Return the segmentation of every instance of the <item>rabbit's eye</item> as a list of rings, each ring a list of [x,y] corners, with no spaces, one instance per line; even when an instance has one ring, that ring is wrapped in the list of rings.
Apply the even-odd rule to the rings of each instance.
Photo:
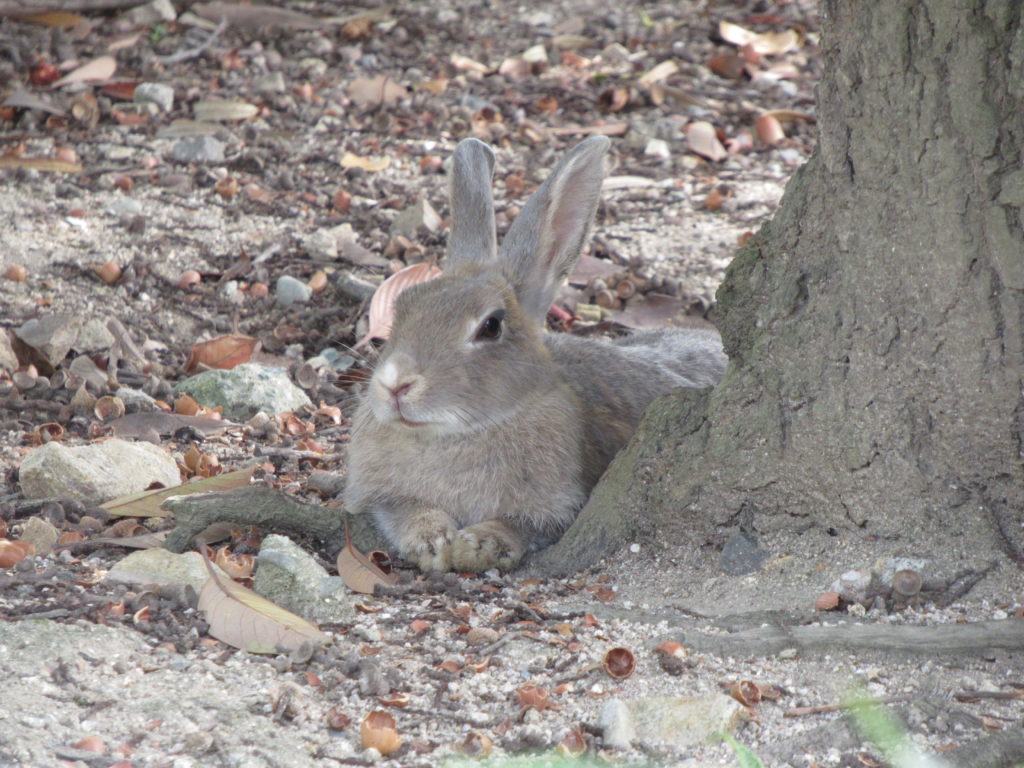
[[[503,321],[505,314],[504,310],[500,310],[495,312],[485,319],[477,331],[476,338],[479,340],[495,340],[501,337],[503,326]]]

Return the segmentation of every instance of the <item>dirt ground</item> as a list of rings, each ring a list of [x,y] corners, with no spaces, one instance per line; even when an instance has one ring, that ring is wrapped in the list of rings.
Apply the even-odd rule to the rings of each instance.
[[[159,17],[160,4],[30,20],[0,20],[0,331],[56,315],[120,320],[146,364],[121,354],[119,381],[167,400],[195,344],[233,331],[261,339],[261,358],[299,372],[302,362],[335,347],[342,356],[366,331],[366,291],[402,266],[443,257],[448,212],[444,162],[460,138],[473,134],[496,147],[495,195],[500,235],[561,153],[591,132],[613,137],[612,164],[590,251],[606,282],[626,280],[639,296],[594,312],[603,286],[578,273],[561,298],[580,318],[573,331],[615,333],[715,314],[714,292],[737,245],[777,209],[788,177],[814,150],[814,87],[820,61],[813,3],[568,2],[525,4],[432,0],[400,7],[306,2],[276,6],[173,3],[173,18]],[[1024,577],[1003,565],[989,571],[951,551],[943,561],[915,562],[913,550],[789,529],[764,532],[758,544],[771,555],[755,572],[723,571],[721,553],[631,547],[573,579],[540,582],[515,574],[418,580],[405,568],[401,590],[363,600],[354,618],[325,627],[332,644],[310,655],[246,655],[207,637],[203,617],[186,601],[102,580],[128,550],[110,546],[31,557],[0,573],[0,766],[433,766],[491,751],[491,763],[528,754],[529,766],[569,761],[704,767],[739,765],[736,751],[717,740],[684,745],[671,725],[616,749],[601,719],[609,700],[713,696],[745,682],[763,693],[733,734],[771,766],[885,766],[883,752],[851,727],[840,710],[854,688],[893,706],[914,745],[944,755],[1019,726],[1024,712],[1024,657],[996,628],[989,638],[937,642],[928,632],[1019,616]],[[358,385],[341,370],[301,382],[315,404],[342,409],[338,425],[302,414],[313,434],[250,427],[206,439],[193,431],[160,442],[180,462],[192,443],[230,470],[260,458],[259,482],[316,501],[310,471],[344,474],[347,427]],[[83,353],[105,367],[110,349],[74,349],[53,369],[0,375],[0,515],[13,539],[42,511],[21,496],[18,466],[39,445],[42,424],[60,423],[66,444],[81,445],[106,434],[99,415],[70,406],[69,365]],[[844,572],[901,568],[947,580],[903,610],[882,598],[815,614],[813,604]],[[375,709],[391,714],[403,744],[387,756],[365,748],[359,725]],[[108,55],[117,63],[100,81],[52,87],[55,78]],[[284,275],[315,284],[325,278],[306,303],[280,306],[277,280]],[[401,234],[393,220],[425,199],[440,218]],[[637,669],[621,680],[604,671],[603,658],[616,646],[634,654]],[[139,82],[170,87],[170,109],[140,97]],[[70,505],[57,530],[81,532],[86,511]],[[687,647],[684,659],[654,649],[667,639]],[[879,644],[857,641],[860,626],[880,628]],[[922,632],[917,646],[892,640],[915,626]],[[808,639],[817,627],[834,630],[834,641]],[[531,683],[546,691],[540,703],[523,693]],[[325,565],[332,554],[300,541]],[[770,629],[789,642],[757,642]]]

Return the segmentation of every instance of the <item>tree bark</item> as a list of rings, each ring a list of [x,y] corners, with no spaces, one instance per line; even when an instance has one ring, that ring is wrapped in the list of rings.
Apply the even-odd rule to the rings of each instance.
[[[1024,409],[1024,235],[1021,214],[1024,203],[1024,32],[1020,0],[925,0],[915,3],[827,0],[823,6],[823,78],[818,90],[819,144],[810,161],[791,180],[776,216],[738,253],[718,293],[720,327],[731,362],[725,380],[713,391],[679,391],[653,404],[633,441],[617,458],[566,537],[533,561],[541,571],[555,575],[587,565],[626,541],[641,539],[719,546],[738,525],[757,532],[809,527],[833,536],[872,536],[922,555],[1006,556],[1022,565]]]

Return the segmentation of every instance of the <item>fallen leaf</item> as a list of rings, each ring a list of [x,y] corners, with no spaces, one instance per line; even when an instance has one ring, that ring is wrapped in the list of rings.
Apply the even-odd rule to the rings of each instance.
[[[367,334],[354,345],[355,350],[374,339],[387,339],[391,331],[395,301],[402,292],[413,285],[429,281],[441,276],[442,270],[426,261],[403,268],[383,282],[375,292],[371,300],[369,310],[369,328]]]
[[[222,19],[232,26],[245,27],[266,27],[299,30],[308,30],[319,29],[324,25],[322,20],[301,12],[265,5],[249,5],[233,2],[212,2],[191,5],[191,11],[201,17],[219,23]]]
[[[345,544],[339,552],[337,558],[337,567],[339,575],[347,586],[355,592],[366,594],[372,594],[376,585],[392,586],[398,582],[398,575],[393,573],[386,573],[364,554],[354,547],[348,529],[346,520],[345,536],[346,540]]]
[[[165,500],[174,496],[201,493],[221,492],[248,485],[256,466],[252,465],[244,468],[212,477],[205,478],[169,488],[150,490],[117,498],[101,505],[113,515],[140,517],[158,517],[165,516],[171,513],[160,508]]]
[[[406,88],[384,74],[371,77],[358,77],[350,83],[347,89],[348,95],[356,105],[362,108],[366,108],[392,104],[407,95]]]
[[[792,29],[781,32],[775,32],[757,33],[722,19],[719,24],[719,33],[723,40],[738,46],[750,46],[754,52],[764,55],[779,55],[799,48],[801,43],[801,36],[796,30]]]
[[[38,110],[57,115],[64,115],[66,110],[54,104],[44,96],[38,95],[25,90],[16,90],[4,99],[1,106],[23,109],[31,109]]]
[[[259,112],[259,108],[255,105],[241,101],[217,100],[208,100],[194,103],[193,112],[196,121],[207,122],[244,120],[256,116]]]
[[[227,334],[211,340],[193,345],[187,362],[185,366],[185,372],[191,375],[201,370],[212,369],[230,370],[238,365],[248,362],[259,347],[261,343],[259,339],[239,334]]]
[[[44,158],[12,157],[0,157],[0,168],[26,168],[46,172],[73,173],[81,173],[83,169],[80,163],[71,163],[59,160]]]
[[[376,172],[386,169],[390,164],[390,158],[386,156],[377,158],[362,157],[358,156],[351,152],[345,152],[339,163],[344,169],[358,168],[368,172]]]
[[[253,653],[275,653],[282,649],[293,650],[306,641],[321,643],[328,638],[316,625],[284,609],[240,584],[216,573],[205,552],[205,547],[200,547],[204,562],[210,575],[200,593],[197,608],[202,611],[209,626],[209,635],[229,645]]]
[[[458,53],[452,53],[449,60],[452,65],[458,70],[483,75],[489,74],[493,71],[490,67]]]
[[[53,83],[51,87],[55,88],[69,84],[106,81],[110,79],[116,71],[118,65],[114,56],[104,55],[90,61],[73,70],[68,74]]]
[[[644,87],[649,88],[656,83],[660,83],[679,71],[679,68],[675,61],[670,59],[660,63],[644,74],[638,80],[639,84]]]
[[[689,150],[712,161],[719,161],[728,156],[728,152],[718,139],[716,130],[711,123],[704,121],[696,121],[686,126],[686,134]]]
[[[15,16],[21,20],[49,27],[60,27],[65,28],[74,27],[87,20],[83,17],[74,13],[63,11],[47,11],[39,13],[33,13]]]

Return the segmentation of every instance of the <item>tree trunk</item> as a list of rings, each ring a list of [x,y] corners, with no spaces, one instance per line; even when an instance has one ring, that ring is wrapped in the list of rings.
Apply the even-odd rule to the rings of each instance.
[[[1024,491],[1024,412],[1022,334],[1024,322],[1024,166],[1024,32],[1020,0],[891,2],[828,0],[823,7],[824,77],[818,89],[819,144],[811,160],[791,179],[777,215],[738,253],[718,293],[720,327],[731,362],[725,380],[713,391],[680,391],[652,404],[636,437],[613,464],[564,540],[534,559],[543,572],[558,573],[590,564],[622,543],[638,538],[719,547],[738,527],[754,534],[802,528],[826,537],[877,537],[881,548],[926,557],[1010,557],[1020,564]]]

